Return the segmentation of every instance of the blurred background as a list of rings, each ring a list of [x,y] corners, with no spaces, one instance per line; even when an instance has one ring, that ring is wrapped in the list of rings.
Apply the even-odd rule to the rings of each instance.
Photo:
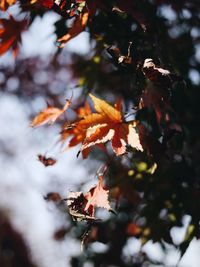
[[[119,266],[114,264],[101,265],[92,261],[92,253],[99,256],[107,250],[107,245],[100,241],[93,242],[88,252],[80,252],[81,244],[80,237],[83,233],[84,223],[80,223],[79,227],[71,220],[66,206],[60,203],[60,198],[66,198],[70,191],[88,191],[96,182],[95,173],[101,165],[101,161],[88,158],[86,162],[76,156],[79,147],[72,148],[63,152],[63,148],[59,142],[59,125],[46,126],[35,129],[30,127],[30,122],[34,115],[46,107],[46,100],[58,106],[63,104],[66,98],[70,98],[72,94],[75,99],[82,95],[81,80],[75,76],[70,67],[76,58],[83,57],[89,58],[94,46],[87,32],[82,33],[68,43],[62,51],[55,58],[56,44],[55,23],[61,18],[57,14],[49,12],[34,20],[28,31],[24,32],[22,36],[22,42],[19,54],[15,60],[10,52],[0,57],[0,147],[1,151],[0,158],[0,242],[1,248],[0,265],[4,267],[14,266],[21,267],[35,266],[42,267],[53,267],[82,266],[86,267],[99,266]],[[122,255],[128,261],[134,256],[147,257],[153,260],[142,266],[162,266],[175,267],[181,254],[175,248],[169,246],[166,253],[158,242],[148,241],[141,249],[141,242],[134,236],[125,239]],[[179,263],[179,267],[198,267],[200,260],[200,243],[194,238],[187,251]],[[190,221],[190,216],[184,216],[183,221],[183,227],[173,227],[170,232],[175,243],[179,243],[184,239],[186,228]],[[37,158],[38,154],[56,158],[57,162],[54,166],[45,168]],[[188,75],[192,84],[198,85],[200,81],[200,74],[195,68],[191,68]],[[161,12],[166,19],[173,21],[176,15],[170,6],[162,7]],[[200,64],[200,49],[197,45],[195,55],[196,59]],[[15,7],[11,7],[10,12],[20,17]],[[191,34],[199,36],[199,29],[193,28]],[[102,220],[107,220],[110,215],[102,212]],[[179,34],[179,29],[174,27],[172,35]],[[129,266],[140,266],[137,260]],[[60,195],[48,195],[55,193]],[[186,11],[185,16],[189,16]]]

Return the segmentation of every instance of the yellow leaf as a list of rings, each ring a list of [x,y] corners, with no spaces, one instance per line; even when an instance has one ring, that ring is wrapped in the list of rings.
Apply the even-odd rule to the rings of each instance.
[[[106,117],[108,117],[111,121],[120,122],[122,121],[122,117],[121,113],[117,109],[113,107],[105,101],[98,98],[91,94],[89,94],[94,104],[94,106],[97,112],[105,116]]]

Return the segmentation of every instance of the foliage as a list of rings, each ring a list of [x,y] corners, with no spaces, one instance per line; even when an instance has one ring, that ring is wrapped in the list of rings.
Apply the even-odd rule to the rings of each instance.
[[[86,193],[74,192],[66,199],[70,214],[77,220],[85,220],[87,225],[76,224],[77,235],[80,239],[80,232],[85,232],[83,237],[86,253],[77,258],[72,259],[72,266],[82,266],[86,260],[94,262],[94,266],[145,266],[150,260],[146,255],[140,253],[129,259],[123,256],[123,249],[129,237],[133,236],[141,240],[142,246],[150,240],[160,243],[165,251],[168,244],[178,247],[182,256],[194,237],[199,238],[200,180],[199,157],[200,143],[199,138],[200,134],[198,110],[199,89],[196,80],[191,78],[191,73],[197,73],[200,63],[197,51],[199,44],[199,15],[200,7],[196,1],[188,0],[123,1],[119,0],[108,1],[100,0],[62,0],[58,1],[48,0],[17,0],[20,10],[27,18],[20,21],[14,19],[13,15],[0,19],[0,55],[12,48],[16,57],[23,30],[28,29],[37,16],[41,16],[47,12],[57,12],[61,17],[55,24],[55,32],[57,36],[58,51],[46,67],[53,78],[60,69],[71,72],[71,79],[77,82],[81,93],[78,99],[70,98],[62,109],[56,107],[62,104],[61,95],[66,87],[56,93],[51,92],[48,79],[42,91],[29,86],[14,93],[27,97],[26,90],[30,90],[31,94],[46,95],[54,100],[55,105],[50,105],[36,116],[32,121],[33,128],[49,122],[54,122],[65,114],[67,118],[61,126],[60,139],[62,143],[68,140],[68,148],[82,143],[80,150],[84,158],[88,157],[100,160],[107,169],[106,173],[96,172],[99,179],[98,185]],[[88,31],[91,42],[91,52],[83,56],[72,54],[68,65],[61,60],[65,53],[60,48],[83,31]],[[184,215],[189,215],[191,219],[184,238],[180,244],[174,244],[170,231],[175,226],[182,227]],[[107,219],[97,220],[94,212],[97,206],[112,211],[112,205],[117,215],[111,214]],[[107,244],[107,250],[103,253],[93,252],[91,243],[97,241]],[[26,74],[21,81],[33,79],[34,74],[42,65],[32,64],[27,79]],[[16,1],[4,1],[0,6],[2,13]],[[15,75],[20,75],[20,58],[14,69]],[[88,103],[86,99],[90,91],[95,111]],[[41,161],[47,166],[55,164],[45,164],[48,159],[41,155]],[[7,70],[4,75],[10,78],[12,74]],[[108,203],[108,194],[112,203]],[[113,145],[111,150],[108,141]],[[100,152],[94,148],[100,148]]]

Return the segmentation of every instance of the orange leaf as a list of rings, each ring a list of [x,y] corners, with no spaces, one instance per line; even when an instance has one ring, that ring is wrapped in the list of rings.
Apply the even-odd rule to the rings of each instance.
[[[49,123],[53,124],[58,118],[60,116],[68,109],[71,104],[71,100],[67,100],[65,105],[64,105],[63,109],[61,109],[51,106],[48,107],[42,111],[33,119],[31,123],[31,127],[37,127],[43,125],[47,123]]]
[[[14,4],[15,4],[16,0],[1,0],[0,3],[0,9],[4,11],[6,11],[8,7]]]
[[[112,142],[112,148],[116,155],[123,155],[126,151],[126,145],[130,145],[135,148],[139,150],[143,151],[142,147],[140,143],[138,134],[136,133],[135,128],[133,131],[133,125],[130,123],[123,122],[123,115],[121,111],[121,103],[118,101],[114,107],[110,105],[106,102],[90,94],[90,96],[93,100],[96,111],[100,113],[101,117],[101,120],[99,116],[98,121],[92,121],[87,131],[86,135],[86,139],[85,139],[81,148],[82,151],[87,148],[101,143],[104,143],[111,140]],[[88,122],[86,116],[85,119],[80,122],[84,125],[84,121]],[[94,113],[90,115],[97,114],[98,113]],[[86,124],[88,127],[87,123]]]
[[[109,104],[105,101],[98,98],[90,94],[92,100],[95,108],[98,113],[93,113],[83,116],[83,119],[78,121],[74,123],[72,128],[66,127],[61,133],[61,140],[63,141],[71,135],[75,136],[70,140],[68,147],[73,146],[79,144],[77,143],[82,143],[81,152],[86,156],[89,151],[88,149],[94,146],[100,146],[102,149],[102,145],[109,141],[111,141],[113,150],[116,155],[123,155],[126,151],[126,145],[129,145],[139,150],[143,151],[142,147],[139,140],[139,137],[134,127],[133,122],[128,123],[123,121],[122,106],[121,101],[117,101],[114,107]],[[86,149],[87,153],[83,153]]]
[[[76,126],[69,130],[65,130],[64,128],[63,132],[62,130],[61,137],[64,142],[70,135],[74,135],[74,136],[70,141],[68,146],[71,147],[72,147],[80,143],[85,139],[86,135],[86,129],[84,129],[80,127]]]
[[[104,143],[111,140],[112,139],[114,134],[114,130],[112,129],[107,125],[103,124],[102,125],[96,124],[98,125],[88,128],[88,129],[86,133],[86,137],[81,148],[82,151],[85,150],[85,149],[98,144]]]
[[[86,12],[81,13],[75,20],[72,27],[69,29],[68,33],[63,36],[57,40],[60,44],[60,48],[64,47],[64,46],[68,41],[76,36],[84,30],[86,26],[88,19],[89,15],[88,11],[84,11]]]
[[[91,109],[88,103],[89,102],[85,102],[84,106],[82,106],[75,110],[75,111],[79,118],[81,118],[81,119],[90,114],[91,114]]]
[[[86,137],[86,132],[88,127],[86,127],[81,123],[82,121],[81,119],[81,121],[69,124],[69,123],[64,125],[62,130],[61,133],[61,142],[64,142],[69,136],[73,136],[69,143],[68,147],[72,147],[84,141]],[[79,118],[83,119],[85,117],[91,114],[91,110],[88,104],[89,103],[85,103],[85,105],[80,107],[77,109],[75,111],[78,117]],[[90,125],[92,118],[94,119],[97,117],[93,116],[91,119],[90,116],[89,116],[87,120],[88,120],[88,125]]]
[[[10,15],[9,19],[0,19],[0,26],[2,26],[0,29],[0,55],[4,54],[6,52],[11,48],[13,49],[13,55],[16,56],[18,52],[18,45],[21,41],[21,34],[24,29],[25,31],[25,29],[27,25],[27,20],[17,21]]]

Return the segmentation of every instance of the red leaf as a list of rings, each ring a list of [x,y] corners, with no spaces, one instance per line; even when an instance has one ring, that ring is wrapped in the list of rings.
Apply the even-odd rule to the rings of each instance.
[[[13,51],[13,55],[16,56],[18,52],[18,46],[21,41],[21,35],[22,31],[24,31],[27,25],[27,20],[17,21],[10,15],[9,19],[0,19],[0,55],[6,53],[11,47]]]
[[[175,79],[176,75],[172,75],[170,71],[162,68],[155,65],[152,59],[148,58],[144,61],[143,65],[142,70],[145,76],[153,83],[157,85],[166,86],[170,86],[173,80]]]
[[[42,0],[42,5],[45,7],[50,9],[50,7],[51,9],[54,3],[54,1],[52,0]]]
[[[111,141],[113,150],[116,155],[123,155],[126,151],[126,145],[129,145],[138,150],[143,151],[143,149],[140,143],[139,137],[135,129],[136,126],[134,121],[130,122],[125,122],[123,116],[122,109],[122,105],[121,100],[117,102],[114,107],[109,104],[105,101],[98,98],[91,94],[89,94],[94,104],[94,107],[98,113],[86,114],[83,119],[73,123],[73,127],[71,129],[69,126],[65,127],[61,133],[61,140],[63,141],[71,135],[75,136],[70,140],[69,147],[76,145],[82,142],[81,151],[86,157],[88,153],[85,154],[84,151],[85,150],[92,147],[97,146],[104,144],[109,141]]]
[[[136,236],[141,233],[141,228],[137,225],[134,223],[129,223],[126,230],[128,235],[132,236]]]
[[[40,4],[45,7],[50,9],[51,8],[53,7],[55,1],[53,0],[31,0],[31,4],[39,3]]]
[[[56,162],[56,160],[50,157],[48,158],[43,155],[39,154],[38,156],[38,160],[45,166],[48,167],[46,166],[51,166],[55,164]]]

